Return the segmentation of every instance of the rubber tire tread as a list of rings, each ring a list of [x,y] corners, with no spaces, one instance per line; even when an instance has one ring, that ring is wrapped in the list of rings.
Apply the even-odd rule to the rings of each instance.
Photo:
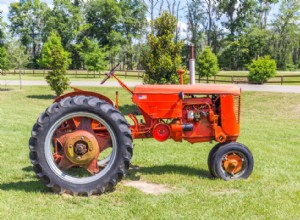
[[[29,155],[35,174],[47,187],[52,188],[54,192],[60,194],[65,193],[73,195],[81,195],[86,196],[105,193],[113,190],[116,185],[124,176],[128,170],[130,162],[132,157],[133,151],[132,137],[129,125],[123,115],[115,108],[106,102],[95,97],[87,96],[76,96],[72,97],[67,97],[58,102],[55,102],[42,113],[33,127],[30,140],[29,138]],[[47,133],[53,124],[62,117],[72,113],[80,112],[86,112],[94,114],[103,119],[112,129],[117,141],[116,152],[116,157],[110,170],[106,174],[95,181],[89,183],[79,184],[69,182],[61,178],[55,173],[51,169],[47,162],[45,154],[45,147],[44,143]]]
[[[209,153],[207,162],[209,171],[212,176],[212,177],[216,178],[218,177],[213,168],[213,163],[216,151],[223,145],[226,143],[217,143],[210,151]]]

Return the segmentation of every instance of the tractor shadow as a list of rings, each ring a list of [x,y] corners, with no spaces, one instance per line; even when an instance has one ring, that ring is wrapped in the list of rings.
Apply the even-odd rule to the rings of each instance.
[[[38,181],[22,181],[12,182],[0,184],[0,190],[7,191],[14,191],[31,192],[36,192],[45,194],[49,193],[50,194],[51,192],[52,191],[43,185],[37,180]]]
[[[135,181],[140,180],[141,175],[152,175],[177,174],[191,176],[197,176],[201,178],[213,179],[209,172],[207,170],[192,168],[194,167],[175,165],[168,165],[156,166],[142,167],[131,165],[128,174],[126,175],[126,179],[135,180]]]
[[[27,98],[32,99],[40,99],[47,100],[52,99],[53,100],[57,97],[53,95],[48,94],[50,95],[30,95],[26,96]]]
[[[21,181],[23,180],[18,181],[0,184],[0,190],[7,191],[13,191],[32,192],[36,192],[45,194],[52,193],[52,191],[43,185],[40,181],[36,179],[37,180],[31,180],[25,181],[27,180]],[[22,171],[27,172],[28,172],[28,178],[35,178],[35,174],[34,176],[33,171],[32,167],[33,166],[23,167]],[[29,175],[30,172],[33,175]]]
[[[0,92],[5,91],[3,92],[7,91],[11,91],[13,89],[7,88],[0,88]]]

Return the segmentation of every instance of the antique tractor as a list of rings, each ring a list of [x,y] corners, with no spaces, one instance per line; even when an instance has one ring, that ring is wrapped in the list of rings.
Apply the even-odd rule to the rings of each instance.
[[[57,98],[52,105],[41,114],[32,130],[32,135],[29,141],[30,157],[36,175],[46,186],[51,188],[58,193],[68,193],[74,195],[85,195],[100,194],[112,190],[117,183],[123,178],[129,168],[133,150],[133,139],[142,138],[153,138],[161,142],[171,139],[177,142],[187,141],[191,143],[214,141],[218,142],[208,155],[208,167],[212,176],[226,180],[246,178],[250,175],[253,169],[253,156],[247,147],[236,142],[240,132],[240,115],[241,91],[237,86],[231,85],[146,85],[136,86],[133,91],[125,85],[115,74],[116,67],[103,79],[102,84],[110,77],[114,77],[122,87],[132,94],[132,99],[140,111],[144,119],[139,121],[134,114],[129,115],[134,125],[129,125],[124,117],[118,109],[118,97],[116,93],[116,103],[103,95],[96,93],[77,89],[73,92],[65,94]]]

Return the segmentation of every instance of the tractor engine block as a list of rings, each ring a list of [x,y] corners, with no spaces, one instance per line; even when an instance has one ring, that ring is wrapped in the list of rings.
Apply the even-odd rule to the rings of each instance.
[[[182,118],[182,124],[185,125],[192,124],[194,129],[188,130],[183,129],[182,138],[192,143],[199,142],[199,141],[208,137],[213,136],[213,131],[212,124],[214,120],[214,105],[211,98],[206,96],[207,97],[201,97],[199,98],[195,97],[184,99],[183,103]]]

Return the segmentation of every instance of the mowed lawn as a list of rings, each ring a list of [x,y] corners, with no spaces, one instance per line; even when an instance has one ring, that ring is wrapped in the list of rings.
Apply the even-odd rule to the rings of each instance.
[[[132,170],[124,180],[118,184],[114,192],[99,196],[85,197],[77,197],[56,195],[37,180],[31,166],[28,155],[28,142],[32,126],[41,112],[52,102],[54,93],[50,91],[48,87],[25,87],[22,91],[15,87],[8,91],[0,91],[0,219],[300,219],[300,94],[294,94],[243,92],[242,101],[241,134],[239,141],[249,147],[253,153],[255,161],[254,171],[248,180],[231,181],[227,182],[211,178],[207,166],[207,157],[214,144],[205,143],[201,144],[177,143],[170,141],[159,143],[152,139],[135,141],[134,157],[132,163],[140,168]],[[134,188],[125,186],[121,183],[132,180],[139,180],[151,183],[163,184],[170,189],[169,193],[157,195],[146,194]],[[112,89],[94,88],[94,90],[114,98],[115,89],[120,91],[120,102],[123,111],[128,112],[132,107],[130,95],[120,88]]]

